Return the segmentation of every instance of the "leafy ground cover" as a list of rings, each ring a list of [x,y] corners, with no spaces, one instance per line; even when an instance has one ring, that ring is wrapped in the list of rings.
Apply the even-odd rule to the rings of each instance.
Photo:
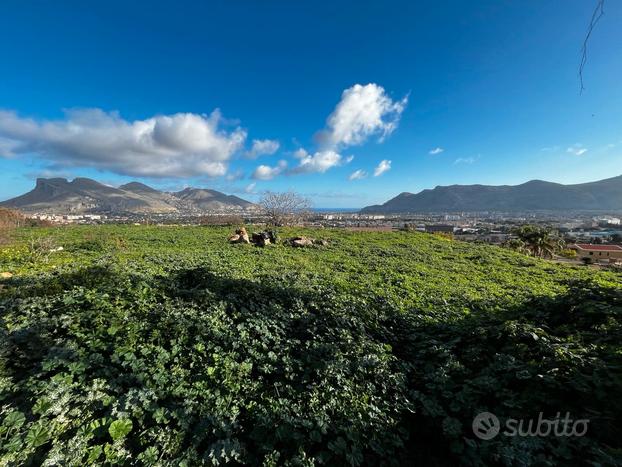
[[[229,229],[214,227],[87,226],[43,229],[17,229],[11,243],[0,248],[0,269],[15,274],[0,285],[0,465],[85,465],[89,464],[152,465],[250,464],[258,465],[561,465],[616,465],[622,454],[622,275],[550,263],[495,247],[462,243],[418,233],[282,230],[282,237],[303,233],[330,240],[329,246],[299,249],[280,244],[264,248],[226,244]],[[499,437],[486,441],[473,436],[472,417],[485,410],[501,418],[554,418],[558,412],[591,421],[584,437]]]

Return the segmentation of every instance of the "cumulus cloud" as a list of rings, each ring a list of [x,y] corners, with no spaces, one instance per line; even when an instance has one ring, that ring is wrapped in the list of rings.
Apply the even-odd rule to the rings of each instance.
[[[363,170],[359,169],[350,174],[350,176],[348,178],[350,181],[363,179],[367,177],[367,173]]]
[[[272,155],[277,152],[280,147],[279,141],[270,139],[260,140],[254,139],[250,150],[246,152],[246,156],[253,159],[263,155]]]
[[[440,147],[437,147],[429,151],[429,154],[432,155],[436,155],[441,153],[445,150],[444,149]]]
[[[374,177],[377,177],[381,175],[391,169],[391,161],[389,160],[382,160],[379,164],[374,170]]]
[[[578,143],[568,148],[567,147],[567,152],[577,156],[580,156],[584,154],[588,151],[588,149],[583,147],[582,144]]]
[[[157,116],[143,120],[126,121],[116,112],[108,112],[98,109],[80,109],[66,111],[65,119],[42,121],[21,117],[10,111],[0,111],[0,137],[4,142],[0,147],[0,155],[7,156],[29,153],[35,153],[59,166],[92,167],[131,176],[163,177],[218,176],[226,174],[229,159],[244,146],[246,132],[238,127],[228,131],[222,128],[222,118],[218,109],[208,116],[189,113]]]
[[[326,128],[317,134],[321,149],[312,154],[301,148],[293,154],[301,162],[288,173],[323,173],[333,167],[347,164],[353,160],[353,156],[344,157],[340,153],[344,148],[364,143],[371,136],[379,136],[381,141],[387,136],[394,131],[397,126],[401,115],[407,103],[407,96],[398,101],[393,101],[381,86],[372,83],[365,85],[357,84],[343,91],[340,101],[327,119]]]
[[[295,174],[304,173],[323,173],[333,167],[349,163],[352,159],[352,157],[344,157],[335,151],[331,150],[324,150],[316,152],[312,155],[308,153],[300,158],[299,165],[291,170],[290,172]]]
[[[376,84],[372,83],[365,85],[357,84],[343,91],[341,99],[327,120],[327,128],[318,134],[321,144],[330,149],[361,144],[373,135],[378,135],[381,140],[393,132],[397,126],[401,115],[407,103],[407,97],[395,102],[388,96],[383,87]]]
[[[252,178],[256,180],[270,180],[277,176],[283,172],[287,166],[287,162],[283,160],[280,160],[277,166],[273,167],[266,165],[259,165],[252,174]]]

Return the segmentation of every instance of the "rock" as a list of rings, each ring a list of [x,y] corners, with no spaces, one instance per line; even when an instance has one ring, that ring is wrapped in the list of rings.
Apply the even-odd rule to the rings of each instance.
[[[271,242],[269,238],[261,238],[257,243],[258,245],[263,247],[264,246],[271,244]]]
[[[261,232],[259,233],[253,233],[252,236],[252,241],[257,245],[262,247],[272,243],[270,234],[267,232]]]
[[[7,279],[13,277],[13,274],[9,272],[1,272],[0,274],[0,278],[5,279]]]
[[[313,244],[313,239],[312,239],[302,236],[298,237],[294,237],[289,240],[290,244],[294,247],[305,247],[312,246]]]
[[[278,237],[277,236],[277,232],[273,230],[268,230],[270,231],[266,231],[266,232],[271,243],[272,243],[276,244],[277,242]]]
[[[231,243],[246,243],[246,244],[250,243],[250,240],[247,232],[245,228],[243,227],[241,228],[236,230],[235,234],[231,235],[227,240]]]

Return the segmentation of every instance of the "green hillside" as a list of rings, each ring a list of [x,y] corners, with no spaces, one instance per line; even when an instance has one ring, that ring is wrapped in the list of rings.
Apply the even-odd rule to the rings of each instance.
[[[335,230],[281,230],[281,237],[302,233],[329,240],[328,246],[296,249],[282,243],[264,248],[226,243],[230,229],[209,227],[89,226],[15,230],[11,242],[0,247],[0,270],[14,273],[0,285],[0,465],[89,465],[211,465],[216,464],[287,465],[503,465],[616,464],[622,453],[622,275],[545,262],[492,246],[468,244],[419,233],[376,233]],[[486,411],[496,414],[500,420],[550,418],[569,412],[573,419],[590,419],[586,436],[499,436],[486,442],[473,435],[472,417]]]

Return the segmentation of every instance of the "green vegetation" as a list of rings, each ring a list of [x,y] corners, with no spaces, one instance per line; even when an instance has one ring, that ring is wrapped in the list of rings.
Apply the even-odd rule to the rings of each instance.
[[[542,258],[553,258],[554,254],[562,251],[565,246],[563,239],[553,234],[550,229],[534,225],[524,225],[514,230],[517,237],[506,242],[505,246],[518,252]]]
[[[264,248],[226,243],[230,228],[102,226],[91,227],[16,229],[10,245],[0,248],[0,269],[15,274],[0,285],[0,465],[102,465],[199,465],[203,464],[330,465],[420,464],[425,465],[615,465],[622,455],[622,275],[556,264],[497,247],[456,242],[441,237],[409,232],[379,233],[320,230],[281,229],[280,237],[303,233],[330,241],[328,246],[295,249],[281,244]],[[486,442],[474,437],[471,425],[474,416],[486,410],[501,418],[537,419],[539,411],[552,420],[557,412],[591,420],[585,437],[497,437]],[[41,254],[41,244],[64,250]]]

